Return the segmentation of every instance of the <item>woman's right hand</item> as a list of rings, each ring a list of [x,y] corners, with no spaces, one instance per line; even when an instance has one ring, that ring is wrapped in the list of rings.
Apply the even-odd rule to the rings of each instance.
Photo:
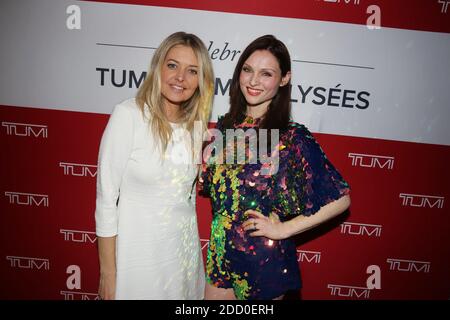
[[[116,274],[114,273],[109,273],[105,274],[101,274],[100,277],[98,294],[102,300],[114,300],[115,298],[116,284]]]

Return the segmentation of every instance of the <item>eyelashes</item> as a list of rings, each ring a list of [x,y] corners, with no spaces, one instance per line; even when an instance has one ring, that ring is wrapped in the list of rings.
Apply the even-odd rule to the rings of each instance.
[[[242,68],[242,72],[249,73],[253,72],[252,68],[251,68],[248,66],[243,66]],[[261,75],[267,77],[272,77],[273,75],[272,73],[265,71],[263,71],[262,70]]]
[[[179,66],[176,63],[170,62],[168,64],[167,62],[167,67],[172,70],[174,70]],[[189,68],[188,71],[189,73],[193,75],[197,75],[198,74],[198,70],[193,68]]]

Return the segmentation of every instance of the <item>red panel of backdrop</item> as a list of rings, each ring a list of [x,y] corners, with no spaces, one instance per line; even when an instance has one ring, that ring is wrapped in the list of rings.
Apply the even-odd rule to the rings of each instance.
[[[444,146],[321,134],[314,134],[324,150],[352,187],[352,203],[350,211],[328,223],[297,237],[298,245],[298,257],[304,284],[302,295],[303,299],[446,299],[450,288],[449,263],[450,224],[447,208],[450,154],[450,147]],[[1,127],[1,217],[1,299],[8,299],[96,299],[98,267],[94,224],[96,164],[99,143],[108,115],[5,106],[0,108]],[[199,229],[205,252],[210,229],[211,213],[209,200],[198,196]],[[373,268],[379,268],[381,289],[367,289],[367,279],[375,273]]]
[[[352,187],[350,211],[323,225],[297,236],[297,253],[303,281],[302,299],[448,299],[450,295],[450,219],[448,207],[450,172],[450,146],[444,145],[367,138],[330,134],[313,133],[326,153]],[[83,300],[98,299],[98,263],[94,219],[98,147],[109,116],[105,114],[65,111],[66,105],[56,106],[61,110],[47,110],[45,105],[14,105],[0,105],[0,175],[0,223],[1,227],[0,266],[0,299],[48,299]],[[450,1],[401,1],[373,0],[370,4],[357,0],[263,1],[221,1],[205,0],[199,1],[117,0],[112,2],[291,18],[338,22],[366,25],[372,4],[383,10],[383,27],[449,33],[450,29],[447,11]],[[205,255],[210,231],[211,207],[208,199],[197,196],[197,209],[200,234]],[[336,6],[345,6],[346,10],[335,10]]]

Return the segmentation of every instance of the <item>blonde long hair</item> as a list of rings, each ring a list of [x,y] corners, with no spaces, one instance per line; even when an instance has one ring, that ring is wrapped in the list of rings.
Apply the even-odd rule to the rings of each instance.
[[[183,32],[176,32],[167,37],[156,50],[153,56],[146,79],[138,91],[136,97],[136,101],[144,115],[146,108],[150,114],[150,118],[149,123],[153,133],[159,139],[162,155],[166,150],[172,135],[172,128],[164,112],[163,105],[163,98],[161,92],[161,72],[164,61],[169,50],[178,44],[192,48],[197,58],[199,65],[199,85],[192,97],[181,105],[180,119],[185,125],[185,129],[193,136],[194,125],[195,121],[201,121],[202,125],[202,134],[206,130],[210,115],[214,94],[214,75],[211,61],[207,50],[203,42],[196,35]]]

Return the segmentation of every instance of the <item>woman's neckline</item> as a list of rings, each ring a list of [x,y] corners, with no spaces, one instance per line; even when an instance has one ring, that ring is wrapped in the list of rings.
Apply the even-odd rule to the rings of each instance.
[[[182,122],[176,122],[168,121],[171,126],[180,126],[184,123]]]
[[[245,121],[249,119],[250,120],[253,122],[258,122],[262,121],[262,120],[264,116],[256,117],[255,117],[251,115],[246,114],[244,120]]]
[[[261,123],[262,117],[256,118],[253,117],[249,115],[245,115],[244,119],[236,126],[239,127],[257,127]]]

